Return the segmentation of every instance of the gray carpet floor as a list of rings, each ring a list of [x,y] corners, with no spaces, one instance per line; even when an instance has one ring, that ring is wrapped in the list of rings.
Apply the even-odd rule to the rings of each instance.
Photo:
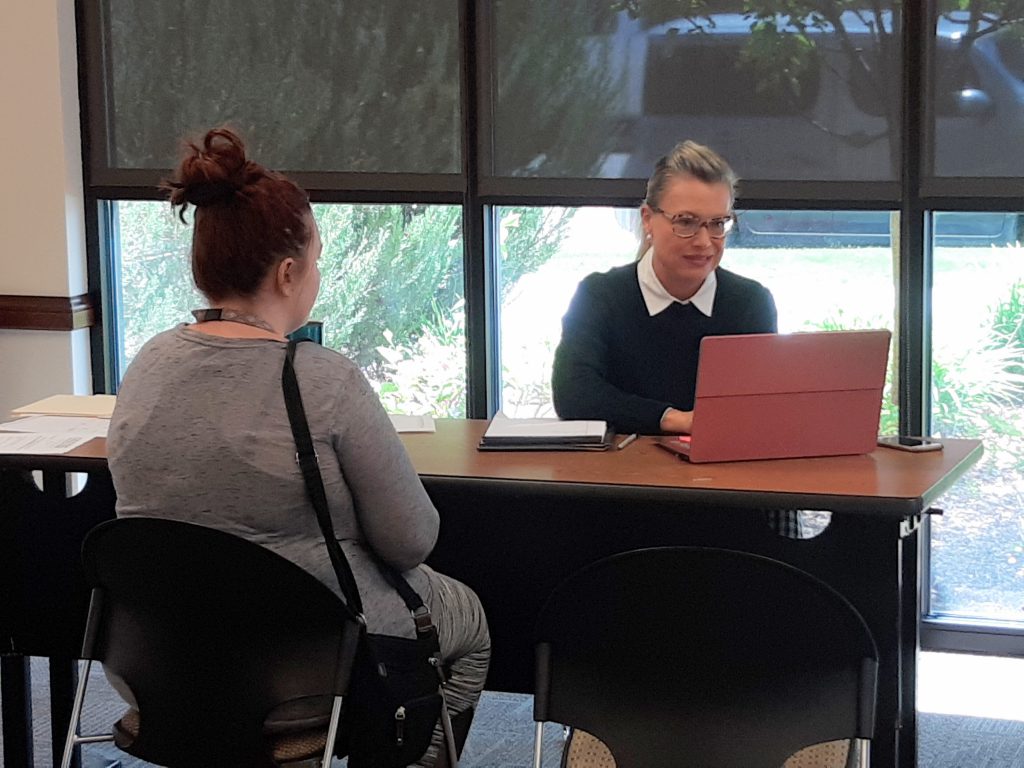
[[[919,768],[1024,768],[1024,722],[921,713],[919,717]],[[532,698],[524,695],[486,692],[483,696],[461,764],[465,768],[519,768],[532,765],[534,724],[532,720]],[[50,747],[48,709],[48,678],[45,660],[32,659],[33,687],[34,745],[36,766],[53,766]],[[122,709],[119,698],[109,687],[101,672],[94,670],[90,680],[83,721],[83,732],[92,733],[108,729]],[[149,764],[126,756],[111,745],[84,745],[83,750],[83,768],[148,768]],[[562,728],[549,724],[545,729],[544,752],[545,766],[558,766],[562,742]]]

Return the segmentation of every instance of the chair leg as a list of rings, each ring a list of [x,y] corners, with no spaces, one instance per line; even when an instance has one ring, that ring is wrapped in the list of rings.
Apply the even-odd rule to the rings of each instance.
[[[335,696],[334,698],[325,747],[322,762],[322,768],[330,768],[333,756],[336,738],[339,725],[343,701],[343,696]]]
[[[91,660],[86,660],[84,670],[79,669],[79,678],[65,742],[64,752],[62,757],[61,768],[69,768],[75,748],[78,742],[77,734],[87,684],[91,668]]]
[[[440,751],[439,757],[446,753],[450,768],[458,768],[458,750],[456,746],[451,717],[446,704],[442,696],[441,716],[440,715],[444,737],[444,741]],[[439,768],[444,763],[440,758],[434,763]]]
[[[452,718],[452,723],[457,753],[460,759],[466,743],[476,711],[476,707],[471,707],[462,711]]]
[[[458,760],[461,756],[475,713],[475,707],[470,707],[452,717],[446,707],[442,707],[441,719],[443,739],[433,764],[435,768],[458,768]]]
[[[857,768],[869,768],[870,764],[870,740],[866,739],[856,739],[852,741],[858,751],[857,760]]]
[[[542,762],[543,728],[545,724],[541,721],[537,721],[535,725],[534,763],[533,764],[534,768],[541,768]]]

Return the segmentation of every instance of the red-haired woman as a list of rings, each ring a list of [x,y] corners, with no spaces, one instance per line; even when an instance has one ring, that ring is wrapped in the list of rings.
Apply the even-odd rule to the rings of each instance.
[[[173,518],[225,530],[266,546],[302,566],[337,592],[338,584],[295,458],[295,447],[280,385],[287,335],[306,323],[319,289],[320,236],[305,192],[285,177],[250,160],[238,135],[223,128],[209,131],[200,143],[190,143],[175,175],[166,185],[182,220],[189,205],[195,206],[192,252],[192,276],[211,307],[194,312],[196,323],[179,325],[150,339],[128,369],[119,393],[108,440],[109,462],[117,493],[117,515]],[[326,490],[335,532],[356,576],[370,632],[413,636],[408,609],[374,564],[377,557],[402,572],[430,609],[438,626],[442,655],[452,671],[446,691],[455,729],[464,741],[487,671],[490,647],[486,621],[477,596],[467,587],[423,565],[437,537],[439,518],[380,402],[357,367],[340,353],[307,343],[297,353],[295,367]],[[267,728],[299,727],[323,716],[300,708],[273,714]],[[445,765],[439,730],[429,751],[417,765]]]

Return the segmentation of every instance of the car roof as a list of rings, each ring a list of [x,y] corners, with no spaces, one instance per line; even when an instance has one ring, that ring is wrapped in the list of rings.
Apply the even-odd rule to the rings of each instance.
[[[645,31],[647,35],[696,34],[747,34],[758,19],[754,14],[736,13],[718,13],[684,17],[652,26]],[[971,23],[971,14],[966,11],[953,11],[939,16],[936,31],[938,37],[955,42],[966,33]],[[866,14],[849,10],[841,14],[840,20],[847,32],[855,34],[872,34],[872,18]],[[878,16],[885,31],[891,34],[893,27],[893,12],[884,10]],[[784,32],[790,25],[790,15],[775,14],[776,29]],[[832,34],[831,25],[822,19],[828,28],[809,26],[807,30],[809,34]],[[980,32],[995,25],[992,21],[981,19],[977,21]]]

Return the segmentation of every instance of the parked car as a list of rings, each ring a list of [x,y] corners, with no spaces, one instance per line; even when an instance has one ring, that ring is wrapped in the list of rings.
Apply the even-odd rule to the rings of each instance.
[[[900,35],[891,12],[873,13],[847,10],[839,16],[843,36],[828,22],[806,27],[806,45],[798,55],[787,49],[797,37],[787,16],[776,15],[778,48],[751,54],[753,15],[741,13],[715,13],[657,23],[621,14],[595,40],[595,59],[608,68],[616,85],[609,97],[609,110],[625,127],[622,151],[609,157],[605,174],[644,178],[655,160],[682,137],[691,137],[717,148],[743,176],[747,167],[760,179],[813,179],[882,180],[895,178],[897,164],[891,159],[900,128],[902,64],[898,55]],[[983,18],[974,29],[968,11],[940,15],[935,32],[929,115],[933,121],[935,176],[1024,176],[1024,151],[1016,149],[1024,132],[1024,49],[1020,23],[998,26]],[[883,56],[877,40],[889,35],[895,54]],[[790,62],[785,70],[774,62]]]
[[[817,247],[888,246],[891,242],[890,212],[882,211],[757,210],[739,212],[737,226],[730,238],[730,245],[741,247]],[[1019,241],[1020,216],[1015,213],[989,212],[945,212],[934,216],[934,245],[941,247],[978,247],[1011,245]]]

